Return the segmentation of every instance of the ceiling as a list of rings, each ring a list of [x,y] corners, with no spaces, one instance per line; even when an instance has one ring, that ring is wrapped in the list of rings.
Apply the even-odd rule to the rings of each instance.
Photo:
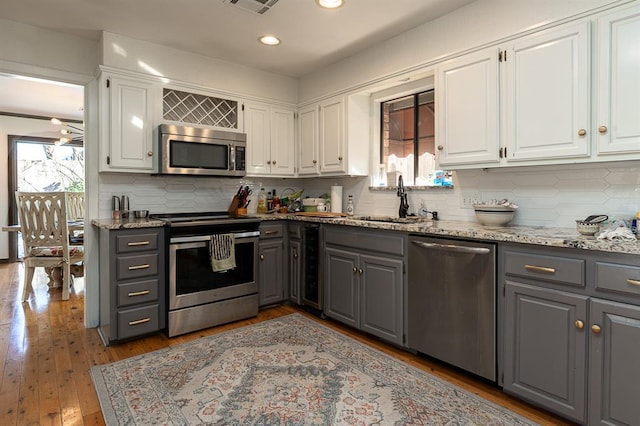
[[[287,76],[300,77],[345,58],[470,3],[475,0],[347,0],[343,7],[333,10],[325,10],[318,7],[314,0],[277,0],[265,14],[259,14],[225,0],[21,0],[2,3],[0,18],[15,21],[95,40],[100,40],[101,31],[106,31]],[[45,105],[46,101],[56,98],[56,92],[65,91],[63,86],[44,89],[52,91],[44,96],[40,84],[31,89],[27,83],[0,77],[0,111],[10,110],[12,106],[6,105],[6,90],[15,90],[20,98],[14,107],[18,109],[54,109],[63,105]],[[280,46],[262,46],[256,40],[263,34],[274,34],[283,40]],[[64,112],[69,119],[75,117],[81,104],[68,107]],[[239,0],[239,4],[250,6],[274,0]],[[35,90],[38,95],[35,104],[29,100],[29,94]]]

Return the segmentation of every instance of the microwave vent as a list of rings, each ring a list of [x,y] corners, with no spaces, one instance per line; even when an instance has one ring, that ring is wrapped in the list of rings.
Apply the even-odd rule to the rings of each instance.
[[[225,0],[223,2],[251,12],[257,14],[262,15],[269,11],[279,0]]]

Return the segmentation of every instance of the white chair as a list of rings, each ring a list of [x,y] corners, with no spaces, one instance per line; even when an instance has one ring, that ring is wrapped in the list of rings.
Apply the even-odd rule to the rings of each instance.
[[[65,192],[65,196],[67,216],[67,220],[75,220],[84,218],[84,192]]]
[[[55,268],[59,266],[62,270],[62,300],[68,300],[70,287],[72,283],[70,265],[82,261],[84,257],[84,251],[82,246],[70,246],[67,222],[66,198],[64,192],[16,192],[16,201],[18,206],[20,223],[24,248],[25,279],[22,297],[22,302],[27,300],[36,267]]]

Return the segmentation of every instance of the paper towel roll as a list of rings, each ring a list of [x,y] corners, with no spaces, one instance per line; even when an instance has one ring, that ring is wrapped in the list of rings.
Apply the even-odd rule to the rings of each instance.
[[[331,187],[331,212],[336,213],[342,213],[342,195],[343,191],[341,186],[336,185]]]

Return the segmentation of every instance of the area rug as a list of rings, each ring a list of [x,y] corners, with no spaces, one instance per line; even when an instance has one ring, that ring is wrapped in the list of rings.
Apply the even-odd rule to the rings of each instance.
[[[337,425],[532,425],[529,421],[473,394],[386,355],[299,314],[291,315],[236,329],[105,365],[92,367],[91,373],[107,425]]]

